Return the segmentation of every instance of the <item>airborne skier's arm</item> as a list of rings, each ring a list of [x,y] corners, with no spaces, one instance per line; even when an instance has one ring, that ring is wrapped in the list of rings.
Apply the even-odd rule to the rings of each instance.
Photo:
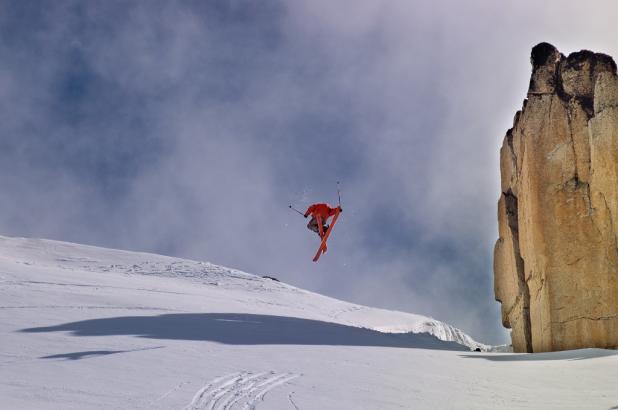
[[[305,218],[307,218],[313,211],[315,207],[315,205],[311,205],[307,210],[304,215]]]

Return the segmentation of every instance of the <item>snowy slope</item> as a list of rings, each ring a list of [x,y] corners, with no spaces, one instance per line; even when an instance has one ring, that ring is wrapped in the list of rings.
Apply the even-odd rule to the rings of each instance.
[[[0,247],[3,251],[2,259],[33,266],[72,271],[112,273],[124,275],[142,275],[188,279],[199,285],[215,286],[219,289],[243,291],[254,297],[257,304],[278,305],[280,313],[293,312],[295,317],[320,320],[376,330],[388,333],[428,333],[444,341],[453,341],[472,349],[480,348],[484,350],[490,347],[477,342],[460,330],[450,325],[421,315],[373,308],[341,301],[248,273],[211,264],[151,254],[115,250],[48,240],[0,237]]]
[[[297,409],[574,408],[608,408],[618,405],[616,361],[613,351],[589,350],[540,355],[521,355],[469,352],[469,348],[419,332],[428,331],[443,339],[478,345],[461,331],[427,317],[351,304],[242,272],[210,264],[142,253],[126,252],[51,241],[0,237],[0,409],[254,409]]]

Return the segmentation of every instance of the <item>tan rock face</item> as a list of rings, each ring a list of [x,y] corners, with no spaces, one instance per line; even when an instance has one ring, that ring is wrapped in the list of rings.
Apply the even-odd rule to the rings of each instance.
[[[615,62],[608,56],[583,50],[565,57],[549,44],[541,43],[533,48],[531,58],[533,68],[528,95],[521,111],[516,114],[513,127],[506,134],[500,154],[502,194],[498,204],[499,235],[494,254],[495,296],[501,302],[503,325],[512,329],[513,349],[518,352],[539,352],[591,347],[618,348],[618,81]]]

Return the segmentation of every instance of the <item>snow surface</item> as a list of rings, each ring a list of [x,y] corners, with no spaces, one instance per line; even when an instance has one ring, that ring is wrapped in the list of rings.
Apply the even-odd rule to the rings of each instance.
[[[618,406],[616,352],[595,349],[532,355],[470,352],[470,348],[489,349],[456,328],[424,316],[372,308],[340,301],[272,280],[211,264],[143,253],[121,251],[45,240],[0,237],[0,409],[435,409],[558,408],[562,409],[609,408]]]

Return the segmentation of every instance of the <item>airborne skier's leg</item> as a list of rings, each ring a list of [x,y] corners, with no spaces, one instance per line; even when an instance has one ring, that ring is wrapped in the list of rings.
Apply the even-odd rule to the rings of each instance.
[[[308,224],[307,223],[307,228],[314,232],[319,233],[318,223],[315,217],[312,217]]]

